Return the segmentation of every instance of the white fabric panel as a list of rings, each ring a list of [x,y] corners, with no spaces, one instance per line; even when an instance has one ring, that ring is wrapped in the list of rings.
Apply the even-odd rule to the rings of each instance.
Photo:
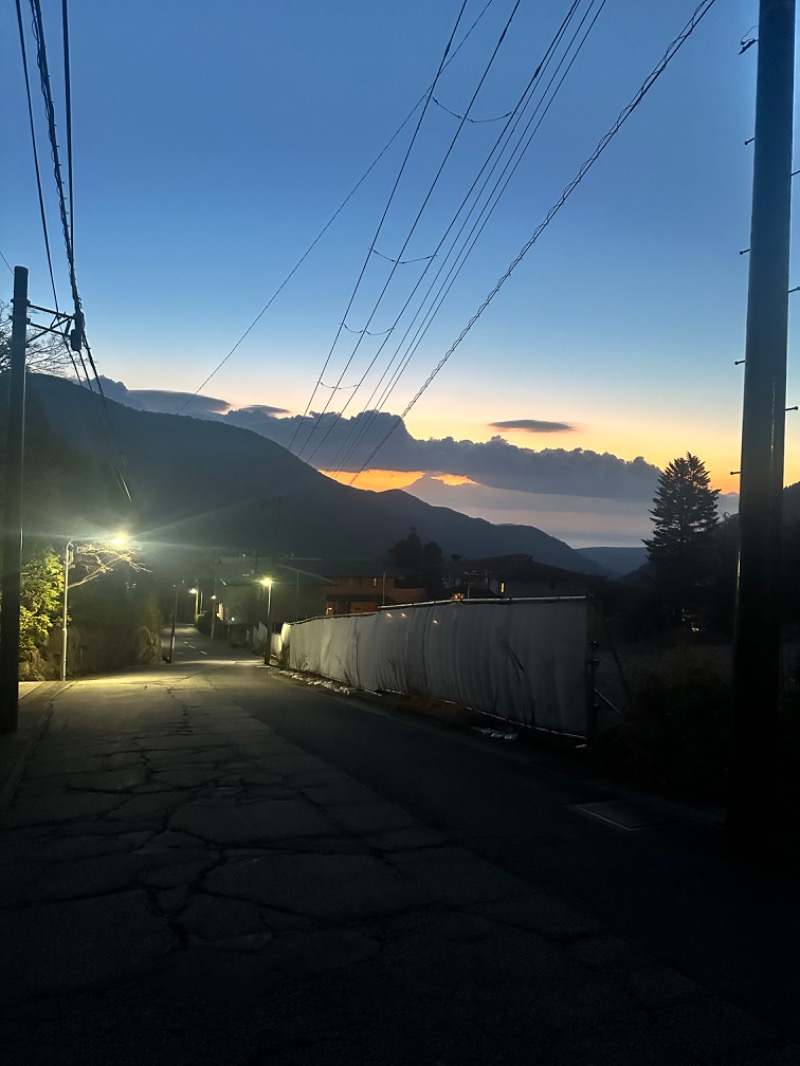
[[[528,726],[581,735],[587,732],[588,600],[577,598],[498,602],[452,602],[394,608],[368,614],[313,619],[292,625],[289,641],[289,667],[328,677],[365,690],[420,694],[465,705]]]

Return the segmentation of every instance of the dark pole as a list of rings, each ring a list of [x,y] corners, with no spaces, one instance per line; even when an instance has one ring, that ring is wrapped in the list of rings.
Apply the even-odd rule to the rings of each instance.
[[[729,837],[738,849],[753,852],[767,847],[774,810],[774,780],[779,747],[781,546],[783,519],[784,438],[790,230],[795,0],[760,0],[753,190],[750,249],[740,495],[740,549],[734,646],[734,705],[728,814]]]
[[[179,588],[176,582],[171,625],[171,632],[169,650],[169,656],[168,661],[172,664],[174,657],[175,644],[176,634],[176,626],[178,603]]]
[[[28,300],[28,268],[16,266],[14,272],[14,289],[12,323],[11,361],[9,377],[8,422],[3,537],[2,607],[0,613],[0,733],[16,733],[18,723],[21,575],[24,414],[25,404],[25,355]]]

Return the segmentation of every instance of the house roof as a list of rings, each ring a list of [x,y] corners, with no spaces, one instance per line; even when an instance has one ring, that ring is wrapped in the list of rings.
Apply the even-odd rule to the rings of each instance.
[[[368,558],[341,559],[319,558],[309,558],[303,559],[297,558],[284,562],[287,567],[295,563],[319,574],[323,574],[331,578],[366,577],[380,580],[383,576],[396,578],[403,576],[404,571],[397,567],[380,559]]]
[[[514,554],[510,555],[477,559],[461,560],[447,567],[449,573],[462,575],[471,570],[503,580],[533,581],[546,579],[577,580],[586,580],[588,575],[538,562],[527,554]]]

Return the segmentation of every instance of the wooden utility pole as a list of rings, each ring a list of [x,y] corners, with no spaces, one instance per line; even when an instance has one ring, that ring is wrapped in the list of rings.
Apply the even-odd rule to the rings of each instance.
[[[9,378],[8,415],[2,549],[2,609],[0,613],[0,734],[15,733],[18,727],[20,624],[22,528],[23,454],[25,398],[25,357],[28,302],[28,268],[16,266],[14,272],[11,355]]]
[[[792,151],[795,0],[760,0],[753,188],[747,317],[740,496],[740,549],[734,646],[735,701],[731,757],[728,822],[729,836],[736,847],[753,853],[767,846],[774,814],[774,783],[779,747],[781,548],[783,529],[784,440]]]

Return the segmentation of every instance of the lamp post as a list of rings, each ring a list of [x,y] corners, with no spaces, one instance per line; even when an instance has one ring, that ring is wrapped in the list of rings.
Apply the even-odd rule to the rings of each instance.
[[[72,559],[72,540],[66,540],[64,554],[64,577],[62,619],[62,647],[60,673],[60,680],[65,682],[67,674],[68,623],[68,609],[69,575]]]
[[[73,547],[75,542],[69,538],[65,544],[63,561],[64,565],[64,583],[62,613],[62,652],[61,657],[60,680],[65,681],[67,677],[68,639],[68,614],[69,578],[70,570],[74,561]],[[127,544],[127,537],[118,534],[105,542],[114,547],[120,547]]]
[[[259,582],[262,586],[266,588],[268,595],[266,629],[267,627],[267,637],[264,660],[265,665],[270,665],[271,659],[271,641],[272,637],[271,624],[271,603],[273,579],[270,577],[263,577]]]

